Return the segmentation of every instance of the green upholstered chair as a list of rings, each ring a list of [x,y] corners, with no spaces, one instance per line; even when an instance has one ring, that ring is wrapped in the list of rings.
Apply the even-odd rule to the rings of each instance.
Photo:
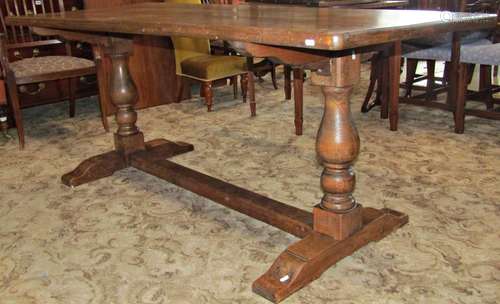
[[[210,55],[210,43],[208,39],[204,39],[187,37],[171,37],[175,49],[176,73],[181,77],[200,82],[202,83],[201,91],[209,112],[212,110],[213,98],[212,86],[215,81],[220,80],[231,79],[235,88],[235,99],[237,96],[237,82],[238,76],[240,76],[243,101],[246,102],[246,98],[248,86],[248,71],[246,65],[246,58],[238,56],[214,55]],[[165,3],[202,4],[200,0],[166,0]],[[191,82],[183,81],[179,91],[182,92],[185,84]],[[252,116],[255,115],[254,106],[252,109]],[[253,85],[253,80],[250,84]]]

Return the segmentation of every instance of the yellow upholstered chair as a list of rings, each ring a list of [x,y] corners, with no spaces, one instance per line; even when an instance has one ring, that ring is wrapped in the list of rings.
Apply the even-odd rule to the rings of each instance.
[[[209,112],[212,110],[213,98],[212,86],[214,81],[221,80],[231,79],[235,88],[235,99],[237,96],[237,80],[240,75],[243,100],[245,103],[248,90],[248,72],[246,64],[246,58],[238,56],[214,55],[210,55],[210,43],[208,39],[204,39],[187,37],[171,37],[175,49],[176,71],[177,75],[188,79],[197,81],[202,83],[201,93],[204,97]],[[165,0],[166,3],[202,4],[200,0]],[[182,93],[183,87],[188,81],[182,81],[178,97],[180,100]],[[251,108],[253,117],[255,114],[255,104],[252,102]],[[251,86],[253,86],[253,81],[251,81]]]

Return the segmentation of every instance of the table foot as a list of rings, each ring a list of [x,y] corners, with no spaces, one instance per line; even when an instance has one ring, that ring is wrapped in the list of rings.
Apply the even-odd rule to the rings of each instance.
[[[193,145],[181,142],[176,143],[161,139],[156,139],[145,144],[145,149],[131,154],[127,158],[124,154],[117,151],[113,151],[92,157],[84,161],[73,171],[62,176],[62,183],[71,187],[75,187],[104,178],[111,176],[118,171],[129,167],[129,163],[127,160],[136,155],[147,158],[151,160],[159,160],[169,158],[181,154],[189,152],[194,150]]]
[[[353,235],[341,241],[315,231],[311,232],[308,236],[287,248],[278,258],[267,272],[253,283],[252,287],[254,292],[277,304],[319,277],[323,272],[345,257],[349,256],[362,247],[373,241],[377,241],[385,237],[408,222],[408,216],[392,210],[386,209],[378,210],[370,208],[363,208],[363,227]]]
[[[74,170],[62,176],[62,183],[66,185],[66,186],[75,187],[113,175],[117,171],[124,169],[128,166],[120,153],[115,151],[110,152],[92,157],[84,161]]]

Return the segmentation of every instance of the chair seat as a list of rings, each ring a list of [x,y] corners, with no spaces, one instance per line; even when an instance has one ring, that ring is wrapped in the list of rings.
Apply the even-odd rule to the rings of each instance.
[[[206,81],[211,81],[245,73],[247,71],[246,64],[246,58],[237,56],[202,55],[202,56],[191,57],[181,62],[182,74],[188,77],[192,77]]]
[[[451,61],[451,55],[452,45],[448,44],[438,46],[419,50],[403,54],[403,57],[413,59],[426,60],[447,61]],[[476,41],[462,44],[461,49],[461,55],[462,59],[466,57],[478,47],[491,46],[492,42],[487,39],[481,39]],[[464,62],[463,60],[460,61]]]
[[[17,78],[34,77],[51,73],[66,72],[88,68],[92,68],[95,67],[95,63],[90,60],[82,58],[69,56],[44,56],[42,57],[36,57],[19,60],[11,63],[10,66],[16,77]]]
[[[470,47],[465,49],[461,55],[461,62],[466,63],[486,65],[494,65],[492,66],[500,65],[500,44],[491,44],[487,45],[479,45]]]
[[[410,45],[419,49],[438,46],[441,45],[451,44],[453,39],[453,33],[449,32],[450,33],[445,33],[436,35],[432,35],[428,37],[423,37],[403,42],[405,44]],[[465,44],[480,40],[487,39],[490,35],[490,31],[473,31],[462,34],[461,42]]]

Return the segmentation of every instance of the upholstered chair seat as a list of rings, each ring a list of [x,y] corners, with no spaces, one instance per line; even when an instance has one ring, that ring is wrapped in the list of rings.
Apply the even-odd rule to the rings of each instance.
[[[434,35],[427,37],[420,38],[407,41],[402,44],[406,45],[411,45],[420,48],[433,47],[441,45],[451,44],[453,37],[453,33],[443,33],[445,34]],[[483,39],[487,39],[490,35],[490,31],[474,31],[463,34],[461,40],[462,43],[469,43],[477,41]]]
[[[33,77],[39,75],[46,75],[50,73],[57,73],[67,71],[74,71],[74,70],[91,68],[95,67],[95,63],[92,61],[87,59],[69,56],[45,56],[43,57],[36,57],[19,60],[11,63],[10,66],[16,77],[16,78]]]
[[[428,48],[422,49],[407,53],[402,56],[412,59],[426,60],[447,61],[447,62],[451,61],[451,44],[446,44]],[[462,59],[468,56],[474,56],[475,50],[481,50],[492,45],[491,41],[487,39],[481,39],[479,40],[462,44],[461,47],[461,55]]]
[[[469,46],[468,48],[463,49],[461,56],[461,61],[464,63],[476,64],[496,66],[500,65],[500,43],[495,44],[486,44],[473,46]]]
[[[181,62],[181,73],[190,77],[198,78],[200,80],[211,81],[241,74],[246,72],[246,58],[237,56],[225,56],[205,55],[201,55],[186,59]]]
[[[208,111],[212,112],[213,96],[212,86],[214,81],[231,79],[233,86],[234,97],[237,98],[237,82],[238,76],[240,76],[243,101],[246,102],[248,83],[251,79],[251,100],[250,105],[251,111],[251,115],[255,117],[255,107],[253,78],[250,79],[251,74],[247,69],[245,57],[224,55],[211,55],[210,44],[209,39],[177,36],[171,36],[174,47],[176,64],[176,71],[177,75],[181,76],[181,81],[178,87],[178,102],[182,99],[185,83],[190,84],[185,80],[190,79],[201,83],[201,94],[204,98]],[[201,5],[201,0],[165,0],[166,3],[171,3],[194,4]]]

